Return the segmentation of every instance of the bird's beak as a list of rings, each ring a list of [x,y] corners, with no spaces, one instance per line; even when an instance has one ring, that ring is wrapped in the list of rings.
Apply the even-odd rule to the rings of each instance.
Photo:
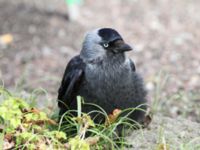
[[[120,52],[131,51],[133,48],[129,45],[124,42],[123,42],[119,44],[117,48],[117,51]]]

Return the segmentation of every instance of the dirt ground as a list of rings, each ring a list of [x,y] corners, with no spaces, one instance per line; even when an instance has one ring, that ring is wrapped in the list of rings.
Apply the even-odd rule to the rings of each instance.
[[[200,122],[200,43],[200,32],[199,28],[200,24],[200,1],[184,0],[156,0],[152,1],[142,0],[112,0],[108,1],[104,0],[99,1],[85,0],[80,9],[80,17],[75,21],[70,21],[67,7],[63,1],[59,0],[43,0],[39,1],[35,0],[9,0],[0,0],[0,35],[8,33],[12,35],[14,39],[12,43],[8,45],[0,45],[0,79],[3,80],[5,87],[12,89],[17,88],[21,88],[28,92],[40,87],[46,89],[49,93],[49,105],[55,106],[55,101],[58,87],[66,65],[69,59],[80,52],[82,41],[86,32],[89,30],[100,27],[112,27],[118,30],[124,38],[126,42],[134,46],[134,51],[127,54],[135,61],[137,71],[144,77],[147,88],[149,92],[149,99],[150,103],[158,102],[159,105],[156,105],[157,113],[175,118],[181,116],[193,121]],[[162,83],[167,79],[166,84]]]
[[[150,126],[150,129],[144,130],[139,130],[132,133],[128,138],[129,142],[134,146],[130,149],[139,150],[165,150],[164,146],[165,146],[167,150],[171,149],[174,150],[199,150],[200,148],[200,144],[199,146],[200,140],[200,126],[198,123],[194,122],[187,122],[189,121],[181,118],[177,118],[175,124],[174,119],[173,119],[166,117],[161,116],[157,115],[153,120],[153,121]]]

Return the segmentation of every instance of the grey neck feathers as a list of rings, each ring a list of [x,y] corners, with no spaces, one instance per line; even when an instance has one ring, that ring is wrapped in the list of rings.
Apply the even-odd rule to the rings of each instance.
[[[94,60],[97,59],[102,59],[105,55],[105,51],[101,45],[98,43],[101,41],[101,37],[99,37],[97,32],[99,31],[97,30],[93,30],[95,31],[90,32],[87,34],[83,43],[82,48],[80,55],[83,60],[88,61]]]
[[[107,65],[107,64],[115,66],[120,66],[120,65],[125,63],[126,59],[126,55],[123,53],[113,54],[115,53],[109,52],[104,52],[104,54],[98,55],[98,53],[94,54],[96,53],[94,51],[90,53],[89,54],[87,50],[87,52],[81,51],[81,54],[80,55],[84,62],[86,63]]]
[[[99,48],[98,47],[94,48],[89,48],[91,47],[85,46],[83,44],[83,49],[81,51],[80,56],[83,60],[87,62],[87,61],[102,60],[103,60],[103,59],[105,56],[105,52],[101,51],[103,52],[99,51]]]

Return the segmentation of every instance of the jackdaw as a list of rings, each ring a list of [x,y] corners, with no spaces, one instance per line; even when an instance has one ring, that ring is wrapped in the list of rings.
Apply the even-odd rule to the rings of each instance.
[[[114,109],[119,109],[123,110],[129,108],[138,107],[141,109],[146,110],[146,105],[142,105],[147,102],[146,99],[146,95],[147,93],[144,87],[144,84],[142,79],[136,72],[135,66],[132,60],[126,57],[125,52],[132,50],[131,46],[125,43],[123,39],[119,33],[115,30],[111,28],[102,28],[91,31],[87,33],[83,43],[82,48],[80,55],[73,57],[69,62],[65,70],[61,84],[61,85],[58,91],[58,105],[60,109],[59,115],[61,116],[68,110],[77,110],[77,101],[76,99],[78,95],[84,98],[84,103],[93,103],[98,105],[103,108],[106,112],[108,114],[112,113]],[[141,123],[143,120],[145,112],[141,110],[135,110],[129,117],[134,120]],[[96,109],[94,106],[87,106],[83,105],[82,111],[87,113]]]

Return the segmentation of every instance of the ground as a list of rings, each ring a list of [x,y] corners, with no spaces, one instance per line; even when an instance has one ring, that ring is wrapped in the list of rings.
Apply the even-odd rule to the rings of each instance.
[[[44,89],[48,92],[48,101],[41,99],[39,106],[45,108],[47,103],[50,109],[55,106],[55,100],[57,96],[57,90],[66,65],[70,58],[74,56],[80,52],[83,38],[85,33],[89,30],[100,27],[112,27],[118,30],[126,42],[134,46],[134,50],[127,54],[135,62],[137,71],[143,76],[149,93],[148,99],[154,113],[172,118],[183,117],[189,121],[200,122],[200,83],[200,30],[198,29],[200,25],[199,9],[200,1],[176,0],[156,0],[152,1],[142,0],[121,0],[99,1],[85,0],[80,9],[80,17],[75,21],[70,21],[67,9],[64,1],[59,0],[44,0],[40,1],[32,0],[22,0],[12,1],[0,0],[0,35],[10,33],[14,39],[10,45],[0,45],[0,78],[4,83],[5,87],[15,90],[23,89],[24,94],[40,87]]]
[[[152,123],[151,124],[149,129],[143,130],[139,130],[132,133],[128,138],[128,139],[133,146],[134,147],[130,149],[139,150],[170,150],[168,149],[177,150],[199,150],[200,148],[199,142],[200,140],[200,126],[198,123],[189,121],[182,118],[176,118],[176,122],[175,120],[168,117],[164,117],[159,115],[154,118]],[[165,145],[166,149],[164,147]]]

